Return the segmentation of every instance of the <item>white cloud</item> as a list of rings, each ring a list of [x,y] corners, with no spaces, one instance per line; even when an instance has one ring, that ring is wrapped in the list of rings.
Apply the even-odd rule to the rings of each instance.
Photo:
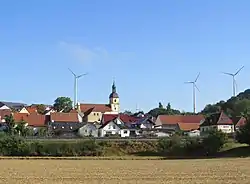
[[[103,48],[98,47],[91,49],[92,48],[83,47],[83,46],[78,44],[74,44],[62,41],[62,42],[59,43],[59,46],[65,50],[65,51],[70,53],[75,59],[81,62],[87,63],[85,62],[90,62],[98,60],[102,60],[108,57],[108,52]]]

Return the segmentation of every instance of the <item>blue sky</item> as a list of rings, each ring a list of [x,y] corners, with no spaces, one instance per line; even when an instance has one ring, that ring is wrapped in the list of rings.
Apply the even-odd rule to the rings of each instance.
[[[195,0],[188,1],[184,0],[173,1],[161,0],[136,1],[132,0],[76,0],[70,1],[52,0],[28,0],[23,1],[11,0],[0,3],[0,39],[1,87],[0,100],[19,101],[29,103],[52,103],[57,96],[69,96],[73,98],[73,79],[67,68],[69,67],[78,74],[89,72],[88,76],[79,80],[79,98],[80,102],[101,103],[107,103],[113,78],[115,78],[118,92],[120,96],[122,110],[127,109],[135,111],[137,103],[139,108],[146,111],[157,106],[160,100],[163,104],[171,103],[173,107],[187,111],[192,111],[192,85],[183,85],[184,81],[194,80],[198,72],[202,72],[197,84],[201,91],[197,95],[197,106],[198,110],[202,109],[206,104],[229,98],[232,93],[232,82],[230,77],[222,75],[221,71],[234,72],[244,64],[245,67],[237,78],[238,92],[249,88],[250,82],[250,25],[250,1],[246,0],[237,1],[229,0],[209,0],[205,1]]]

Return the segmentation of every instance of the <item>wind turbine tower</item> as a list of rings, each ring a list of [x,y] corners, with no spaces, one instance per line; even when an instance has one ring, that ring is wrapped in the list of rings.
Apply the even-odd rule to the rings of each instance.
[[[78,79],[88,74],[89,73],[80,74],[82,75],[77,75],[69,68],[68,68],[71,73],[73,74],[74,78],[74,108],[76,108],[77,104],[77,99],[78,101],[77,97],[78,93],[77,89],[78,91]]]
[[[196,113],[196,88],[199,92],[199,90],[196,84],[196,83],[200,75],[200,73],[199,73],[194,81],[189,81],[184,83],[187,84],[192,84],[193,88],[193,113]]]
[[[221,73],[228,75],[232,77],[232,83],[233,87],[232,85],[233,91],[233,96],[236,96],[236,92],[237,84],[235,78],[235,76],[239,74],[239,73],[244,67],[243,65],[241,68],[237,70],[237,72],[233,74],[234,73],[229,73],[223,72]]]

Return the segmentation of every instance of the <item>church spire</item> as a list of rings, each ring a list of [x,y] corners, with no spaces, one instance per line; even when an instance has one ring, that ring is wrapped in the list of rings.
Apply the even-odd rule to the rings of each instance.
[[[116,88],[115,81],[113,79],[112,89],[112,93],[116,93]]]

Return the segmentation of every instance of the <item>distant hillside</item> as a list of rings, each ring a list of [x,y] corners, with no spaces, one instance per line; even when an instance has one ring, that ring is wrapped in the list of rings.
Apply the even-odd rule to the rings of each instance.
[[[248,114],[250,113],[250,89],[248,89],[243,92],[239,93],[236,97],[233,97],[231,98],[226,101],[222,101],[218,102],[215,104],[208,104],[201,112],[202,114],[207,115],[218,112],[218,111],[222,110],[231,117],[236,117]]]

